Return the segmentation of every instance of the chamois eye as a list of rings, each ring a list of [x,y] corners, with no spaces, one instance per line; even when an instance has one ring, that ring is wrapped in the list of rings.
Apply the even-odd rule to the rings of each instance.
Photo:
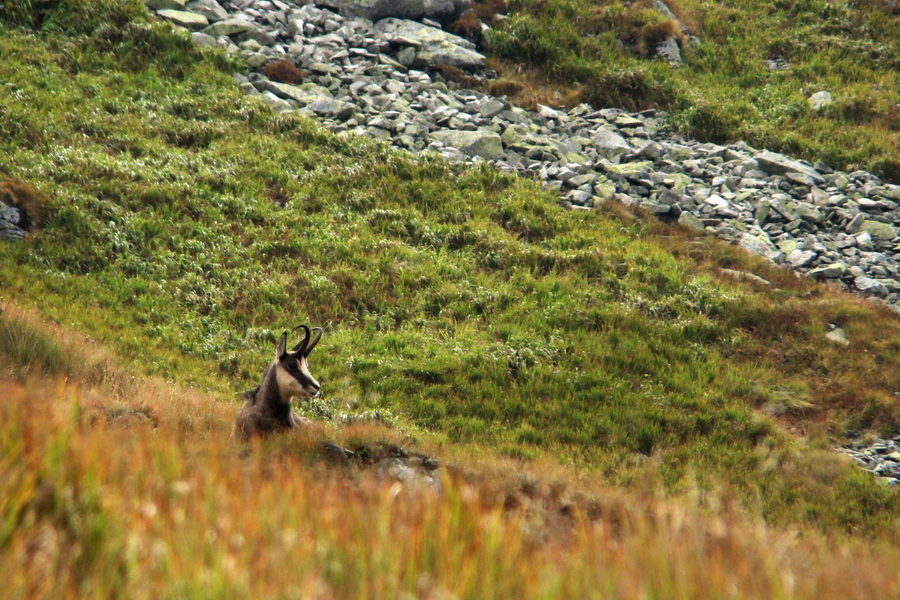
[[[296,370],[298,366],[298,364],[296,361],[292,361],[288,363],[288,367],[292,370]]]

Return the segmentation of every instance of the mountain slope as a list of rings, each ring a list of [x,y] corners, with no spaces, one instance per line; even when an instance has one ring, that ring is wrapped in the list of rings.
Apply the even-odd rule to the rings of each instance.
[[[507,65],[502,69],[510,80],[520,79],[519,69],[533,74],[531,82],[549,81],[563,91],[556,100],[583,99],[595,105],[637,109],[660,107],[672,112],[672,122],[690,136],[712,141],[744,139],[750,144],[826,163],[850,171],[860,167],[894,182],[900,181],[900,105],[900,14],[895,3],[877,0],[765,2],[749,0],[665,0],[669,13],[658,10],[653,1],[587,0],[510,0],[510,19],[496,22],[484,40],[484,47]],[[679,40],[685,65],[676,69],[654,56],[658,42],[672,34]],[[812,95],[823,90],[832,93],[833,104],[818,110],[809,102]],[[504,4],[487,0],[478,14],[487,16]],[[524,98],[535,95],[528,85],[520,92]],[[669,18],[673,10],[679,22]]]
[[[91,5],[69,0],[46,10],[40,30],[5,27],[0,42],[3,51],[0,174],[32,184],[46,196],[47,225],[24,243],[0,245],[0,277],[4,296],[110,344],[137,375],[153,374],[213,390],[221,399],[252,385],[279,332],[304,321],[328,326],[312,369],[326,387],[322,400],[302,407],[308,416],[333,419],[377,413],[392,424],[420,435],[526,459],[542,456],[573,464],[612,483],[653,485],[674,495],[723,485],[733,489],[744,510],[770,521],[896,538],[898,495],[830,452],[827,439],[848,427],[897,429],[900,326],[887,309],[828,291],[708,239],[697,239],[623,212],[566,213],[533,185],[481,168],[463,170],[428,156],[415,158],[372,142],[329,135],[304,118],[275,114],[262,104],[242,97],[228,74],[237,67],[218,54],[201,52],[168,27],[147,25],[144,9],[132,2]],[[722,267],[751,270],[776,283],[772,290],[719,275]],[[848,352],[824,339],[830,323],[847,329],[853,344]],[[811,442],[785,434],[782,424],[810,436]],[[759,412],[760,406],[783,415],[779,422]]]

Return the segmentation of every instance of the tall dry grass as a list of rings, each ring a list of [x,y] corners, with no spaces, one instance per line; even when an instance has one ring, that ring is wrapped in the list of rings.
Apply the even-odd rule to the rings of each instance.
[[[441,492],[402,486],[363,469],[333,468],[313,458],[314,438],[282,437],[248,448],[231,443],[226,434],[234,406],[199,395],[147,388],[135,394],[134,406],[145,407],[155,418],[125,418],[103,410],[99,390],[87,399],[78,387],[65,383],[20,385],[6,381],[0,387],[0,573],[8,598],[178,597],[271,598],[883,598],[900,595],[897,549],[850,541],[834,542],[777,530],[743,520],[725,506],[712,515],[688,503],[664,502],[645,495],[605,491],[589,505],[575,503],[566,509],[536,488],[530,506],[500,501],[503,481],[444,473]],[[204,420],[206,426],[188,426],[187,415]],[[358,429],[351,435],[378,435]]]

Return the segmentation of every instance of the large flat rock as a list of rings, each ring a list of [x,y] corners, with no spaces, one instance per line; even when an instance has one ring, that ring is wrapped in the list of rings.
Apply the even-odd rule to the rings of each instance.
[[[265,81],[258,85],[259,89],[270,92],[280,98],[293,100],[303,105],[307,105],[322,99],[332,99],[332,94],[328,89],[311,83],[307,83],[300,85],[296,85],[281,83],[270,81]]]
[[[472,4],[471,0],[319,0],[317,4],[331,8],[345,16],[354,16],[363,17],[372,21],[376,21],[387,18],[416,19],[428,18],[445,23],[452,21],[466,8]]]
[[[158,15],[176,25],[192,30],[198,30],[208,26],[210,22],[205,16],[191,12],[171,9],[158,10]]]
[[[432,137],[445,145],[459,150],[470,156],[477,156],[489,160],[503,158],[503,148],[499,134],[489,131],[457,131],[446,130],[433,133]]]
[[[440,29],[409,20],[393,18],[387,18],[376,23],[375,29],[381,33],[389,43],[395,46],[406,46],[416,48],[411,67],[426,67],[444,64],[463,69],[474,69],[484,66],[485,57],[474,49],[474,45],[465,39],[446,32]]]
[[[763,151],[754,156],[761,170],[771,175],[784,175],[788,173],[802,173],[811,177],[816,185],[823,185],[825,181],[821,174],[814,168],[798,161],[777,153],[768,151]]]

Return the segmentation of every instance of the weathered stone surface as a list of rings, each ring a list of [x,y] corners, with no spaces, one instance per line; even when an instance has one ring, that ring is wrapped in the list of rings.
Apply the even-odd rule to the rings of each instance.
[[[879,297],[885,297],[888,295],[889,291],[888,287],[882,283],[874,279],[866,277],[857,277],[854,281],[855,286],[861,293],[872,295]]]
[[[446,145],[457,149],[470,156],[475,156],[490,160],[503,158],[503,148],[500,136],[494,132],[486,131],[441,131],[433,134],[434,138]]]
[[[357,109],[352,104],[339,100],[323,97],[308,103],[307,107],[318,115],[325,118],[334,119],[341,121],[345,121],[353,116]]]
[[[415,51],[410,65],[420,67],[425,66],[448,65],[463,69],[479,68],[484,65],[485,57],[476,51],[471,42],[433,27],[409,20],[392,18],[380,20],[374,28],[381,33],[389,43],[399,46],[413,46]]]
[[[826,339],[835,344],[842,346],[849,346],[850,342],[844,330],[840,328],[836,328],[825,335]]]
[[[817,279],[832,279],[839,278],[845,275],[848,269],[846,264],[839,262],[815,268],[808,273],[810,277]]]
[[[767,173],[777,175],[783,175],[789,173],[802,173],[810,176],[818,184],[824,184],[825,180],[814,168],[774,152],[764,151],[755,155],[754,158],[762,170]]]
[[[606,165],[606,170],[611,173],[617,174],[632,178],[638,178],[645,177],[650,171],[653,165],[653,161],[639,161],[628,163]]]
[[[333,8],[345,16],[354,16],[361,17],[374,21],[394,17],[403,19],[418,20],[425,18],[436,20],[442,22],[450,22],[471,4],[471,0],[319,0],[318,4]]]
[[[145,4],[149,9],[154,10],[172,9],[181,10],[185,8],[187,0],[145,0]]]
[[[208,26],[209,22],[205,16],[190,12],[171,9],[158,10],[158,14],[162,17],[176,25],[193,30],[198,30]]]
[[[24,238],[27,233],[20,225],[22,220],[21,214],[19,210],[0,201],[0,239],[5,240],[18,240]]]
[[[834,103],[833,95],[827,91],[820,91],[810,96],[809,101],[810,107],[815,111],[820,111]]]
[[[778,250],[768,238],[761,235],[755,235],[748,233],[742,233],[739,237],[738,246],[752,253],[764,256],[771,252],[775,252]]]
[[[331,99],[332,95],[328,89],[312,83],[306,83],[298,86],[296,85],[266,81],[260,84],[262,90],[271,92],[280,98],[293,100],[302,105],[306,105],[310,103],[324,98]]]
[[[898,237],[897,228],[890,224],[880,222],[866,219],[861,223],[861,231],[868,233],[872,238],[889,240]]]
[[[803,267],[811,263],[816,257],[816,253],[808,250],[796,250],[796,249],[789,253],[787,259],[791,266],[795,268]]]
[[[215,0],[191,0],[186,4],[186,9],[191,12],[205,16],[210,23],[226,20],[229,16],[227,11]]]
[[[202,30],[202,32],[212,36],[229,36],[244,33],[254,29],[254,24],[247,20],[242,18],[234,18],[218,22],[211,25]]]
[[[679,45],[675,37],[669,36],[659,43],[656,49],[659,56],[668,62],[671,66],[676,67],[684,66]]]
[[[600,127],[590,132],[590,138],[604,157],[609,158],[634,151],[634,148],[620,135],[608,127]]]
[[[678,224],[688,228],[696,232],[705,232],[705,227],[702,221],[693,215],[687,212],[683,212],[678,219]]]

